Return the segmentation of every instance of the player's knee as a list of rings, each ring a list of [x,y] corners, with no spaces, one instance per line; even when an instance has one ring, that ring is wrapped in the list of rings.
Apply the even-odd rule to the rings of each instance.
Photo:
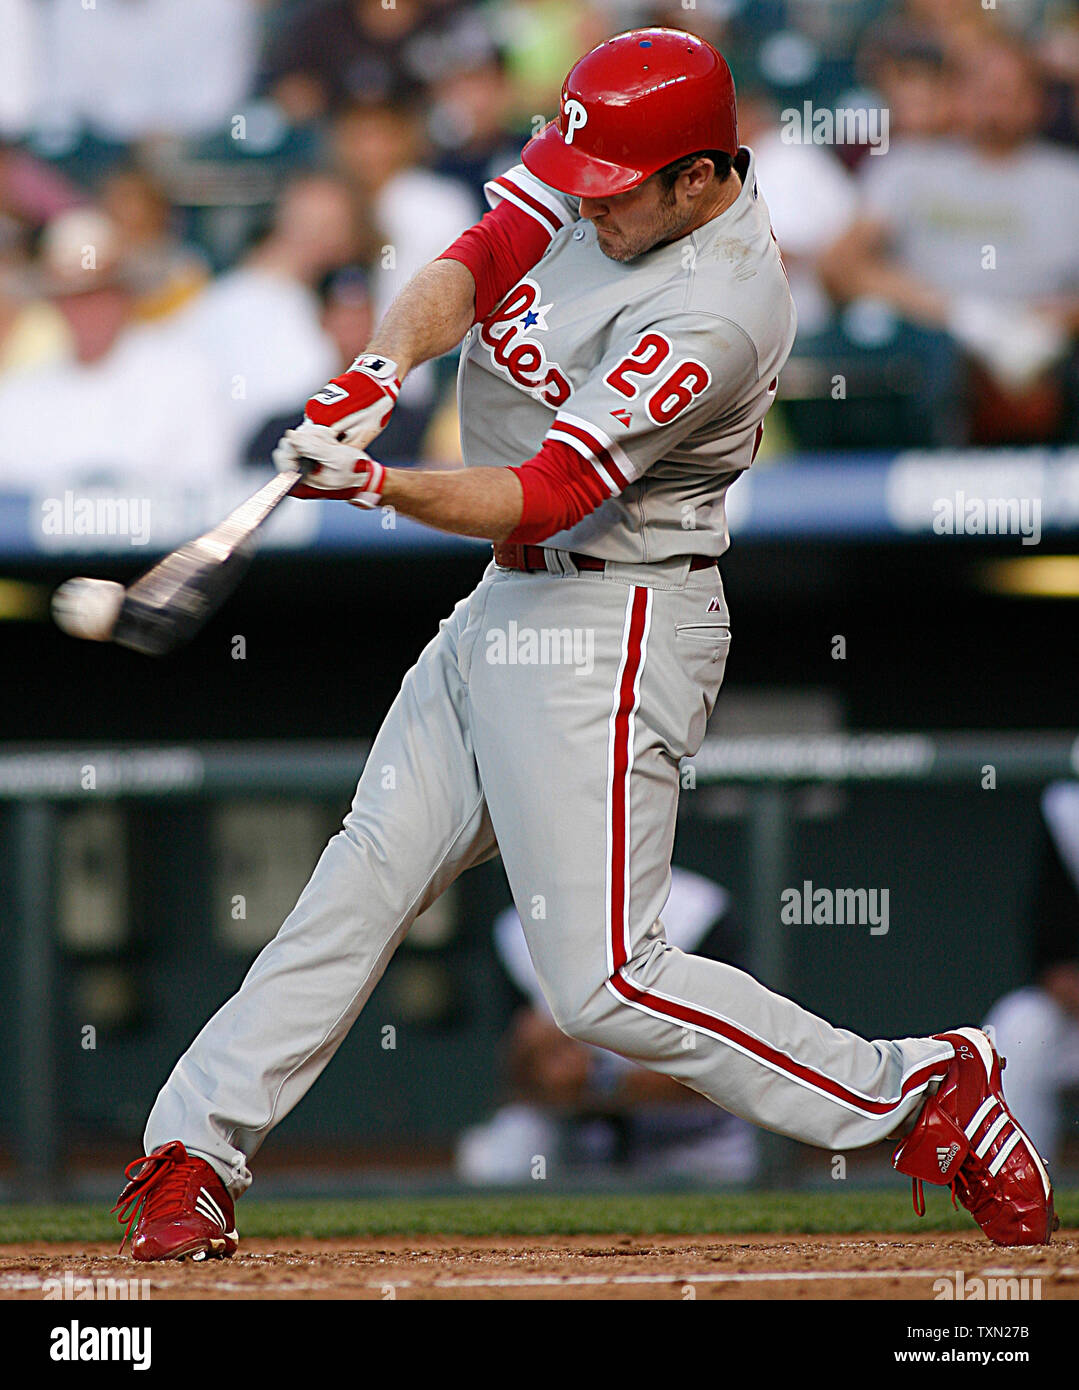
[[[568,1018],[556,1020],[561,1031],[568,1037],[580,1043],[598,1046],[604,1046],[603,1038],[606,1031],[601,1024],[593,1020],[586,1014],[576,1014]]]
[[[562,1032],[576,1041],[596,1046],[614,1048],[617,1025],[618,1004],[605,987],[601,987],[586,997],[577,996],[560,1001],[549,1001],[555,1021]]]
[[[579,1006],[560,1003],[549,999],[548,1003],[551,1008],[555,1023],[562,1033],[573,1040],[583,1042],[590,1041],[586,1035],[589,1031],[586,1013]]]

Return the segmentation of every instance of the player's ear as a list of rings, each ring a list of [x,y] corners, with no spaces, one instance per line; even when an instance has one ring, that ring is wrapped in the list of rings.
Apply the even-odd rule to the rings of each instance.
[[[716,173],[714,164],[710,157],[702,156],[685,171],[687,178],[687,192],[692,196],[699,196],[711,183]]]

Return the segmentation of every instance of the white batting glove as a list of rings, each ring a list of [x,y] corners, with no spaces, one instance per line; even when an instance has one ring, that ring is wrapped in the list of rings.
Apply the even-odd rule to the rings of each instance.
[[[386,470],[380,463],[345,443],[338,442],[332,427],[308,425],[307,427],[288,430],[273,453],[273,461],[279,472],[295,469],[302,458],[312,464],[305,481],[292,490],[292,496],[304,499],[345,500],[366,510],[380,505]]]

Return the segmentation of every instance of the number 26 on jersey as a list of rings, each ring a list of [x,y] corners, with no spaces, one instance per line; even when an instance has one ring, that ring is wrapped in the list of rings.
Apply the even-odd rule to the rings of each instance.
[[[604,378],[605,384],[626,399],[636,399],[660,372],[663,378],[653,387],[645,403],[648,416],[656,424],[665,425],[671,422],[708,388],[712,379],[710,371],[704,363],[692,358],[684,358],[671,368],[670,363],[674,350],[670,340],[659,331],[648,331],[641,336],[627,355]]]

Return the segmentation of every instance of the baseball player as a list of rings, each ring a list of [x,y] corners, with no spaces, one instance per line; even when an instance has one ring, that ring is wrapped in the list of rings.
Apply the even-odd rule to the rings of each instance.
[[[985,1033],[965,1027],[931,1037],[870,1041],[830,1025],[731,966],[682,952],[667,942],[659,915],[668,894],[681,760],[698,750],[723,677],[731,630],[717,559],[728,548],[725,491],[752,462],[796,330],[793,305],[749,148],[739,147],[732,75],[714,47],[684,32],[654,28],[620,34],[582,57],[565,80],[558,117],[524,148],[523,163],[487,185],[490,212],[405,287],[353,368],[315,395],[274,456],[281,468],[303,456],[319,464],[303,495],[396,510],[445,531],[491,539],[495,554],[476,590],[460,601],[411,669],[376,738],[342,830],[329,842],[295,908],[232,997],[200,1032],[159,1093],[117,1209],[137,1260],[232,1254],[238,1246],[233,1212],[261,1143],[319,1076],[362,1009],[410,924],[462,871],[500,851],[547,1004],[562,1030],[680,1080],[729,1111],[783,1134],[836,1151],[900,1137],[894,1166],[921,1182],[948,1183],[992,1240],[1008,1245],[1049,1240],[1053,1193],[1043,1163],[1004,1105],[999,1059]],[[447,472],[388,470],[367,455],[408,371],[462,343],[459,397],[465,468]]]

